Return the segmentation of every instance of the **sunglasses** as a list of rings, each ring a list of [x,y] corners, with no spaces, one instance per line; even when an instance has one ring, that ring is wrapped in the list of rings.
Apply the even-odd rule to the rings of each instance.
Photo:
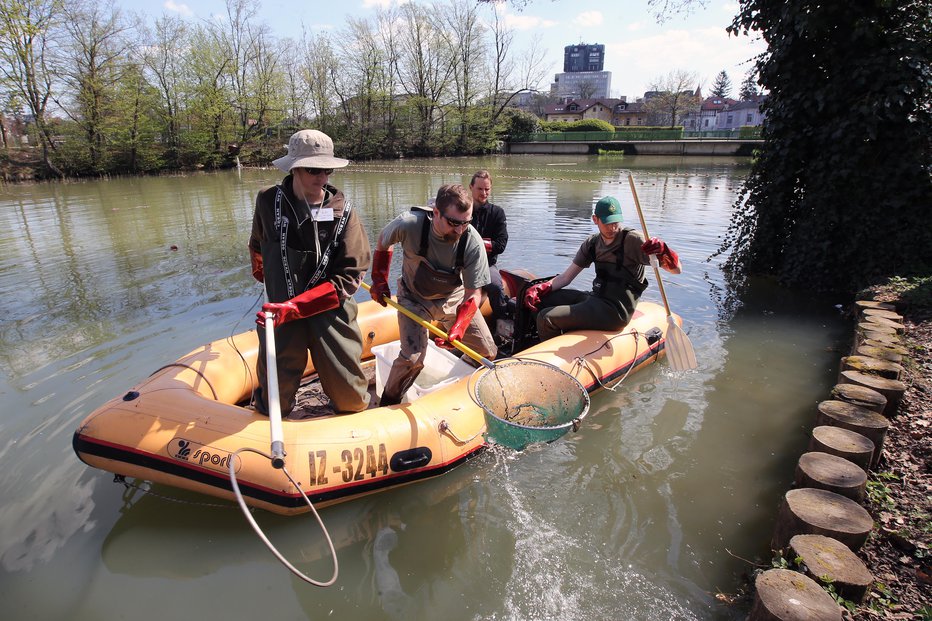
[[[458,227],[465,226],[471,224],[472,220],[462,220],[454,219],[449,217],[444,214],[441,214],[444,219],[446,219],[449,224],[453,227]]]
[[[332,168],[302,168],[307,174],[315,176],[322,173],[327,175],[331,175],[335,169]]]

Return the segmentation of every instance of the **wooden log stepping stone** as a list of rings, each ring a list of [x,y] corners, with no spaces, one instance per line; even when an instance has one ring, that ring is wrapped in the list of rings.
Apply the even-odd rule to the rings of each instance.
[[[897,336],[897,332],[895,327],[888,326],[872,321],[862,320],[857,325],[858,331],[865,334],[883,334]]]
[[[852,602],[859,603],[863,601],[873,581],[873,577],[861,559],[839,541],[820,535],[797,535],[790,539],[790,547],[795,557],[802,559],[804,573],[817,582],[824,585],[832,584],[839,595]]]
[[[842,457],[822,452],[815,451],[805,453],[799,458],[795,473],[794,483],[798,486],[820,489],[831,491],[856,501],[861,501],[865,493],[867,478],[867,474],[861,467]]]
[[[860,548],[864,543],[873,526],[872,517],[860,504],[842,495],[826,490],[810,488],[791,489],[785,494],[778,513],[777,522],[771,542],[772,551],[786,550],[792,537],[799,534],[819,534],[835,538],[854,551]]]
[[[858,329],[855,334],[855,338],[854,347],[855,349],[862,344],[879,344],[885,346],[898,347],[902,347],[902,342],[896,334],[873,331],[874,330],[865,331]]]
[[[873,316],[866,316],[862,321],[869,324],[876,324],[880,326],[894,330],[896,334],[905,334],[905,326],[903,323],[891,320],[883,317]]]
[[[755,581],[754,601],[747,621],[843,621],[842,609],[828,593],[809,577],[799,572],[777,568],[768,570],[758,575]]]
[[[853,370],[848,370],[840,372],[839,383],[851,383],[868,387],[882,394],[887,400],[883,414],[888,417],[896,415],[899,404],[906,390],[906,384],[899,380],[883,378],[878,376]]]
[[[862,344],[854,350],[854,355],[868,357],[895,363],[900,364],[904,358],[904,354],[898,352],[902,348],[877,346]]]
[[[875,466],[879,459],[887,431],[890,426],[890,421],[883,415],[875,411],[843,401],[829,400],[818,403],[817,407],[816,426],[825,425],[841,427],[862,434],[874,443],[874,450],[871,461],[871,467]]]
[[[896,311],[896,306],[890,303],[881,302],[873,300],[857,300],[853,303],[859,311],[867,308],[882,309],[892,311]]]
[[[898,339],[892,342],[888,340],[880,340],[864,339],[859,346],[880,347],[894,352],[903,356],[908,356],[909,352],[901,343]]]
[[[862,317],[880,317],[901,323],[903,322],[904,317],[895,311],[877,308],[866,308],[861,310]]]
[[[874,443],[864,435],[841,427],[833,426],[818,426],[813,429],[808,451],[819,451],[843,458],[865,470],[869,470],[874,450]]]
[[[851,355],[841,358],[841,370],[853,370],[876,375],[890,379],[900,379],[903,372],[903,368],[900,364],[866,356]]]
[[[875,390],[867,387],[856,384],[836,384],[831,391],[831,398],[853,404],[882,414],[886,406],[886,397]]]

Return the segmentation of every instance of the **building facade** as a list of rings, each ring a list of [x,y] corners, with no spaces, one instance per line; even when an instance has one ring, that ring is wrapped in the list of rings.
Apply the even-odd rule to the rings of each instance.
[[[563,71],[566,73],[581,72],[601,72],[604,68],[604,57],[605,49],[603,44],[592,44],[592,45],[581,43],[582,44],[565,46],[564,51],[564,67]]]

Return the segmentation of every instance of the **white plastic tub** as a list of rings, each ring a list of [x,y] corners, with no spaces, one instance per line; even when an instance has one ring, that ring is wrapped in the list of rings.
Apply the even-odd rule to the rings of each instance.
[[[472,373],[475,369],[449,352],[437,346],[432,339],[428,339],[428,347],[425,359],[425,366],[403,399],[404,402],[411,402],[424,395],[447,386]],[[400,343],[398,340],[373,347],[372,351],[376,358],[376,394],[381,397],[385,381],[388,376],[393,363],[400,350]]]

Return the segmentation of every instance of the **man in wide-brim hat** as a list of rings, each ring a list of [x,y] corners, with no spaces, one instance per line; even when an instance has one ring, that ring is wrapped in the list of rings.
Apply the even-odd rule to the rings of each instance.
[[[369,404],[368,383],[361,368],[362,339],[357,320],[358,308],[353,296],[370,264],[371,255],[368,238],[356,211],[341,191],[328,182],[334,169],[346,167],[349,160],[335,157],[332,139],[318,130],[301,130],[290,136],[287,154],[272,163],[287,174],[280,184],[260,191],[257,198],[249,245],[253,276],[264,284],[269,299],[258,315],[260,347],[257,369],[259,386],[254,393],[254,404],[258,412],[268,414],[267,375],[264,331],[265,311],[274,314],[279,396],[283,417],[291,411],[310,354],[324,391],[337,413],[364,411]]]

